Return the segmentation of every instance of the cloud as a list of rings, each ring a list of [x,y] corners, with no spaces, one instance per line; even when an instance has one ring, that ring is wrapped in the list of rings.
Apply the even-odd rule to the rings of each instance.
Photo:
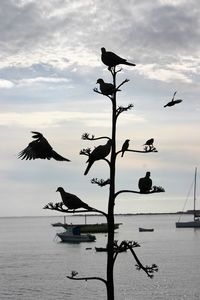
[[[14,86],[13,82],[9,81],[10,80],[0,79],[0,90],[2,88],[9,89],[13,87]]]

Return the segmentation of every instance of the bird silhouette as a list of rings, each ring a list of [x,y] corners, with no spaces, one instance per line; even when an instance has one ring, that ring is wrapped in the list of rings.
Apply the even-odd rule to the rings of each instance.
[[[100,78],[99,78],[96,83],[99,83],[100,87],[100,90],[102,94],[107,96],[112,95],[113,95],[113,93],[117,91],[122,91],[120,90],[115,88],[115,87],[112,83],[108,83],[104,82],[104,80]]]
[[[56,192],[60,192],[61,197],[64,204],[68,209],[72,209],[74,210],[80,208],[91,209],[91,207],[89,206],[75,195],[67,192],[61,187],[58,187],[56,191]]]
[[[151,173],[150,172],[146,172],[146,173],[145,177],[139,179],[138,184],[139,190],[140,188],[140,193],[146,193],[150,192],[150,191],[152,188],[152,181],[150,177]]]
[[[154,140],[154,138],[152,138],[148,140],[145,142],[146,143],[142,145],[145,146],[143,145],[149,146],[150,150],[151,149],[155,146],[153,146]]]
[[[98,160],[103,159],[109,154],[111,149],[112,141],[110,138],[107,143],[104,145],[100,145],[95,148],[89,155],[89,157],[86,163],[88,163],[87,167],[84,173],[86,176],[89,171],[94,162]]]
[[[168,107],[174,106],[174,105],[182,102],[184,100],[178,99],[174,100],[175,96],[177,92],[176,90],[173,95],[172,100],[165,105],[163,106],[165,107],[170,106]]]
[[[129,146],[129,141],[131,140],[127,139],[126,139],[122,146],[121,152],[122,151],[121,157],[123,157],[124,153],[128,148]]]
[[[101,49],[101,59],[104,64],[107,65],[109,70],[113,67],[118,66],[116,65],[123,64],[132,66],[136,66],[136,65],[127,61],[126,59],[122,58],[114,53],[106,50],[103,46]]]
[[[35,140],[29,143],[27,147],[18,154],[18,158],[29,160],[42,159],[46,159],[50,160],[52,158],[58,161],[71,161],[68,159],[63,157],[56,152],[55,152],[51,146],[48,142],[46,138],[40,133],[39,132],[31,131],[34,135],[32,136]]]

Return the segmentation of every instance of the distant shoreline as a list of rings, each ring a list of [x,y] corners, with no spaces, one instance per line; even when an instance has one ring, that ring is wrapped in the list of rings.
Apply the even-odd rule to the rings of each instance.
[[[176,212],[162,212],[154,213],[156,212],[148,213],[131,213],[113,214],[116,216],[140,216],[163,215],[181,215],[179,214],[189,215],[193,214],[193,211],[191,210],[183,212],[180,211]],[[46,215],[40,216],[0,216],[1,219],[6,218],[42,218],[62,217],[66,216],[67,215],[63,213],[64,214],[59,215],[45,216]],[[103,216],[100,214],[66,214],[70,217],[81,217],[86,216],[88,217],[93,216]]]

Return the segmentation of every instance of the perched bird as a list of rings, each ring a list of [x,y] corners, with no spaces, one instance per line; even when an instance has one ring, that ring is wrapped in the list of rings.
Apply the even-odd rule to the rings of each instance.
[[[165,107],[170,106],[168,107],[174,106],[174,105],[182,102],[184,100],[178,99],[174,100],[175,94],[176,96],[177,91],[175,91],[173,95],[173,96],[172,100],[165,105],[163,106]]]
[[[150,191],[152,188],[152,181],[150,177],[151,173],[150,172],[146,172],[146,173],[145,177],[139,179],[138,184],[139,190],[140,188],[140,193],[146,193],[150,192]]]
[[[142,145],[145,146],[143,145],[149,146],[150,150],[151,149],[155,146],[153,146],[154,140],[154,138],[150,138],[152,139],[147,140],[145,144]]]
[[[34,135],[32,136],[35,140],[29,143],[27,147],[18,154],[18,158],[29,160],[33,159],[46,159],[50,160],[52,158],[58,161],[71,161],[68,159],[63,157],[56,152],[55,152],[51,146],[42,134],[38,132],[32,131],[31,131]]]
[[[118,66],[116,65],[123,64],[132,66],[136,66],[136,65],[127,61],[126,59],[122,58],[114,53],[106,50],[103,46],[101,49],[101,59],[104,64],[107,65],[109,70],[113,67]]]
[[[94,162],[98,160],[103,159],[109,154],[111,149],[112,141],[110,138],[107,143],[104,145],[100,145],[95,148],[89,155],[89,157],[86,163],[88,163],[87,167],[84,173],[86,176],[89,171]]]
[[[62,187],[58,187],[56,191],[56,192],[60,192],[61,197],[64,204],[68,209],[72,209],[74,210],[80,208],[91,209],[91,207],[89,206],[81,200],[75,195],[70,193],[65,192],[65,191]]]
[[[115,87],[112,83],[108,83],[104,82],[104,80],[100,78],[99,78],[96,83],[99,83],[100,87],[100,90],[102,94],[107,96],[112,95],[113,95],[113,93],[117,91],[122,91],[120,90],[115,88]]]
[[[123,157],[124,153],[128,148],[129,146],[129,141],[131,140],[127,139],[126,139],[122,146],[121,152],[122,151],[121,157]]]

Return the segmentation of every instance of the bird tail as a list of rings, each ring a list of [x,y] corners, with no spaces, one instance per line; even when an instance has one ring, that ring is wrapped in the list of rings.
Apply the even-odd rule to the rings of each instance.
[[[136,64],[132,63],[126,61],[124,64],[132,66],[136,66]]]
[[[93,163],[89,162],[88,163],[87,167],[84,173],[84,175],[87,175]]]
[[[52,158],[53,158],[58,161],[70,161],[70,160],[64,157],[63,157],[56,152],[54,151],[52,151]]]
[[[122,152],[121,157],[123,157],[124,153],[125,152]]]

